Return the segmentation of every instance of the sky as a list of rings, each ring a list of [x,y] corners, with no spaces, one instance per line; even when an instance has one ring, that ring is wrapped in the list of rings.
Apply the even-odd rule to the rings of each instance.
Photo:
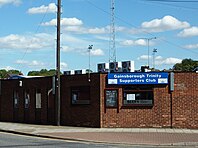
[[[134,61],[136,71],[143,65],[147,65],[162,70],[172,68],[174,64],[179,63],[186,58],[190,58],[198,61],[198,1],[166,0],[115,0],[114,18],[115,34],[115,41],[116,61]],[[0,69],[7,69],[5,70],[15,69],[20,70],[25,76],[29,71],[45,69],[55,69],[56,65],[56,19],[57,7],[56,9],[57,0],[0,0],[0,17],[1,21],[0,30]],[[61,31],[61,71],[85,69],[89,69],[89,57],[90,59],[90,67],[92,71],[97,71],[97,63],[108,63],[110,58],[109,52],[112,47],[111,40],[110,26],[112,26],[111,4],[111,0],[62,0]],[[93,45],[89,56],[88,45]],[[157,52],[152,51],[157,48]]]

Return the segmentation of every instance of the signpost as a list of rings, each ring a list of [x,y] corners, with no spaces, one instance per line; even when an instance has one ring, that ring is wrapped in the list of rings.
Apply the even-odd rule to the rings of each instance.
[[[108,76],[108,84],[113,85],[111,84],[118,85],[124,85],[141,84],[168,84],[168,73],[164,72],[149,72],[145,73],[109,73]]]

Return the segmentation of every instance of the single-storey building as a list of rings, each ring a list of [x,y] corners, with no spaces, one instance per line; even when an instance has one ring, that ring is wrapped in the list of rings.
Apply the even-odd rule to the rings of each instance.
[[[134,73],[97,73],[74,75],[61,75],[61,107],[60,124],[64,126],[110,127],[162,127],[185,128],[198,128],[198,73],[192,72],[174,72],[169,73],[163,72],[148,72]],[[0,80],[0,121],[39,124],[56,124],[56,99],[54,91],[54,77],[37,77],[35,78],[24,78]]]

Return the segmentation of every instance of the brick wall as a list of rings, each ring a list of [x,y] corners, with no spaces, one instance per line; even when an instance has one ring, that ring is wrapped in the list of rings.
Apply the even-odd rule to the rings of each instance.
[[[88,75],[83,75],[73,76],[75,75],[68,76],[64,76],[62,77],[61,86],[62,84],[61,93],[61,102],[62,106],[61,111],[61,123],[62,125],[81,126],[100,127],[100,82],[100,78],[99,74],[91,74],[91,80],[89,83],[88,79]],[[90,104],[82,104],[72,105],[71,100],[71,87],[75,87],[76,86],[90,86]]]
[[[169,90],[169,85],[158,85],[154,87],[154,102],[153,106],[141,106],[137,107],[127,106],[129,107],[123,106],[123,90],[122,86],[108,86],[106,83],[106,74],[91,74],[91,82],[88,81],[88,75],[81,75],[61,76],[61,125],[81,126],[100,127],[170,127],[172,126],[176,128],[198,128],[198,73],[174,73],[175,81],[174,86],[175,90],[171,93]],[[55,124],[55,98],[52,92],[48,93],[52,86],[52,77],[45,77],[41,78],[22,79],[22,87],[19,86],[19,80],[1,80],[0,110],[0,121],[20,122],[44,124]],[[86,86],[90,87],[90,104],[73,105],[71,102],[71,88],[78,86]],[[104,92],[106,88],[110,89],[112,88],[118,90],[118,107],[114,108],[105,108],[105,99]],[[42,109],[36,109],[36,103],[35,99],[36,89],[41,89],[42,97]],[[28,109],[24,109],[24,91],[28,89],[30,92],[30,105]],[[14,109],[13,90],[19,91],[19,109]]]
[[[44,77],[40,78],[32,78],[17,80],[1,80],[1,84],[0,107],[0,121],[19,122],[24,123],[51,124],[56,124],[56,105],[55,96],[49,91],[52,87],[52,77]],[[88,81],[88,75],[81,75],[61,76],[61,125],[84,126],[96,127],[100,127],[100,78],[99,74],[91,74],[91,81]],[[91,103],[86,105],[82,104],[74,105],[71,104],[71,88],[75,86],[86,86],[90,87],[89,93],[90,98],[88,98]],[[40,89],[42,98],[41,105],[41,109],[36,109],[36,89]],[[24,99],[24,94],[25,90],[29,90],[30,94],[30,105],[28,109],[25,109],[24,104],[25,100]],[[14,108],[14,103],[13,94],[14,90],[19,91],[19,105],[17,109]],[[22,87],[19,86],[19,81],[22,81]]]
[[[106,75],[101,75],[101,92],[108,88],[113,88],[118,89],[119,99],[119,103],[118,108],[105,108],[105,102],[104,93],[101,93],[101,127],[165,127],[186,128],[198,128],[198,73],[174,73],[175,81],[175,85],[174,83],[175,90],[171,93],[168,85],[160,86],[154,86],[154,105],[150,107],[141,106],[137,107],[127,107],[123,106],[123,91],[122,86],[113,87],[106,85]],[[171,98],[172,100],[172,113],[171,110]]]
[[[51,77],[43,77],[41,78],[13,80],[1,80],[1,104],[0,102],[1,106],[0,105],[1,113],[0,111],[1,117],[1,121],[9,121],[30,123],[34,123],[47,124],[47,92],[52,86],[51,82],[52,82]],[[36,94],[36,89],[40,89],[41,91],[42,100],[41,103],[42,109],[36,109],[36,100],[35,102]],[[24,104],[25,104],[24,95],[25,90],[29,90],[30,97],[30,101],[29,108],[25,109]],[[14,108],[14,101],[13,97],[14,91],[18,91],[19,95],[19,101],[18,108]],[[22,86],[19,86],[20,81],[22,81]]]
[[[174,87],[175,85],[175,89],[173,93],[172,92],[173,106],[173,125],[174,127],[185,128],[198,128],[198,73],[176,73],[175,76],[176,77]]]

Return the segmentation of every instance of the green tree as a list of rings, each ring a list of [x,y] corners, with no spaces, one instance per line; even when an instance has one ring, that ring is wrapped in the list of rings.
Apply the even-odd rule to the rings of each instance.
[[[5,69],[1,69],[3,70],[0,70],[0,78],[5,78],[7,75],[7,71]]]
[[[24,75],[20,72],[22,71],[16,70],[8,70],[8,71],[4,69],[3,69],[1,70],[0,71],[0,78],[4,78],[9,77],[7,76],[13,74],[18,75]]]
[[[54,69],[50,69],[48,72],[50,76],[52,76],[56,74],[56,70]]]
[[[29,71],[28,74],[28,76],[39,76],[40,75],[39,71]]]
[[[196,68],[194,67],[198,67],[198,61],[195,61],[191,59],[183,59],[181,63],[177,63],[173,66],[173,70],[186,71],[192,71]]]
[[[28,76],[52,76],[56,74],[56,70],[54,69],[46,70],[48,69],[42,69],[39,71],[30,71],[28,72]]]
[[[21,72],[22,71],[16,70],[8,70],[7,73],[10,74],[23,75]]]

